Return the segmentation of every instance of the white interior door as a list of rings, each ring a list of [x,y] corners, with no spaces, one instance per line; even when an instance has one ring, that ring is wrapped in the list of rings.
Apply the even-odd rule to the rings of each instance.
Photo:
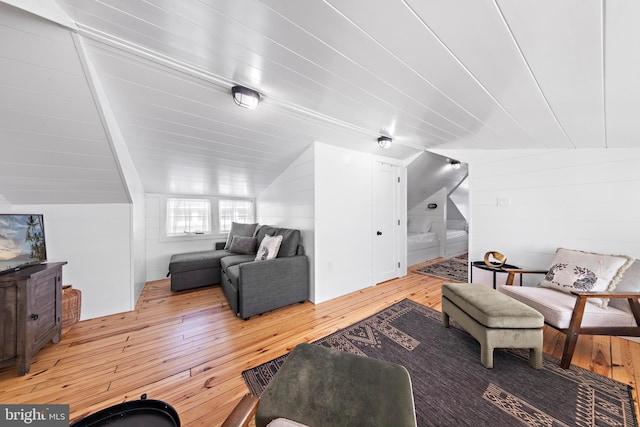
[[[372,226],[372,245],[373,283],[379,283],[399,276],[398,232],[399,228],[399,170],[397,166],[376,161],[373,169]]]

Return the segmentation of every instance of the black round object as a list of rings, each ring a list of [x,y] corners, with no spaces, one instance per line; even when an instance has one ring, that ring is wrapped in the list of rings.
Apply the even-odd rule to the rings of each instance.
[[[88,416],[71,424],[71,427],[97,427],[102,426],[125,427],[180,427],[180,420],[178,414],[172,406],[165,402],[158,400],[147,400],[143,394],[143,399],[121,403],[104,409]]]

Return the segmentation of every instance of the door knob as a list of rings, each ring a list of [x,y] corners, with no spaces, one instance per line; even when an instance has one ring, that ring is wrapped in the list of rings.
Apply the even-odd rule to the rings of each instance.
[[[383,234],[382,233],[381,231],[377,231],[377,233],[375,233],[379,236]]]

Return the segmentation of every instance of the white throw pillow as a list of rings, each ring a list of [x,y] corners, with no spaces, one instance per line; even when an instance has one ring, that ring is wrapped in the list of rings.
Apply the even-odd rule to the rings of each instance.
[[[409,217],[407,229],[409,232],[426,233],[430,231],[432,223],[432,220],[428,219],[428,217]]]
[[[606,255],[581,251],[559,248],[549,271],[539,286],[556,289],[568,293],[575,291],[613,291],[622,274],[633,262],[633,258],[620,255]],[[606,308],[608,300],[599,300],[588,300]]]
[[[640,292],[640,261],[636,260],[625,270],[622,278],[615,286],[615,292],[626,293],[636,293]],[[613,307],[629,311],[629,304],[627,299],[619,298],[610,299],[609,305]]]
[[[283,239],[282,235],[273,236],[265,235],[265,236],[260,244],[255,260],[258,261],[269,260],[277,257],[278,252]]]

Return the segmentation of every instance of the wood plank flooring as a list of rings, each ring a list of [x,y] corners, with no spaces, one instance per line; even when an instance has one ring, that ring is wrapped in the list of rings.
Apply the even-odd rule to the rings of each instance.
[[[406,297],[439,311],[442,280],[411,272],[407,277],[396,279],[317,305],[306,302],[281,309],[244,321],[233,315],[219,286],[174,294],[170,292],[168,279],[146,284],[135,311],[80,322],[71,328],[57,345],[49,344],[35,356],[29,374],[19,377],[14,367],[0,369],[0,403],[50,403],[69,404],[72,421],[119,402],[139,399],[144,392],[151,399],[163,400],[174,406],[180,415],[182,426],[215,426],[220,424],[247,390],[240,372],[290,351],[297,343],[313,341],[370,315]],[[634,386],[638,383],[640,372],[640,344],[615,337],[580,337],[573,364]],[[560,358],[565,335],[545,326],[544,351]],[[638,410],[638,395],[634,389],[634,401]]]

